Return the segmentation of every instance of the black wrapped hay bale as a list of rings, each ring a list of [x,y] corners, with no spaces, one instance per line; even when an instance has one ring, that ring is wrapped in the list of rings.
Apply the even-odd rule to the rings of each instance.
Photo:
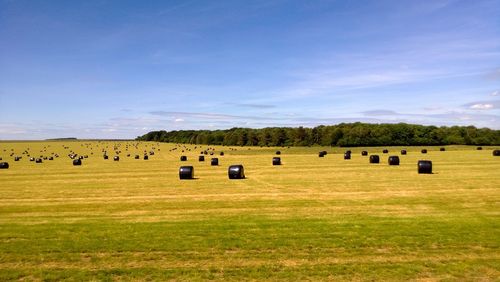
[[[180,161],[187,161],[187,156],[181,156],[180,159]]]
[[[279,157],[273,157],[272,161],[272,165],[281,165],[281,158]]]
[[[384,149],[383,152],[385,154],[386,154],[390,151],[388,149]]]
[[[134,158],[135,159],[140,159],[140,156],[139,155],[135,155]]]
[[[15,156],[14,161],[18,161],[22,158],[20,157],[16,157]]]
[[[103,155],[103,159],[106,160],[108,160],[109,156],[108,158],[108,155]]]
[[[419,160],[418,163],[418,173],[421,174],[432,174],[432,162],[427,160]]]
[[[82,160],[78,158],[79,159],[75,159],[73,160],[73,164],[74,166],[78,166],[82,165]]]
[[[378,155],[370,155],[369,160],[370,163],[377,163],[377,165],[380,161],[380,159]]]
[[[229,179],[244,179],[245,177],[244,171],[244,167],[241,165],[230,165],[228,169],[228,175]]]
[[[388,159],[388,164],[391,165],[398,165],[400,164],[400,160],[398,156],[390,156]]]
[[[114,156],[113,160],[115,161],[119,161],[120,160],[119,156]]]
[[[427,153],[427,149],[422,149],[421,152],[422,154],[426,154]]]
[[[8,162],[0,162],[0,169],[8,169],[9,167],[9,166]]]
[[[30,161],[35,161],[35,159],[36,158],[32,157],[31,156]]]
[[[445,151],[446,150],[443,146],[442,148],[441,146],[440,151]]]
[[[35,163],[42,163],[43,162],[41,158],[37,158],[35,161]]]
[[[323,157],[327,154],[326,151],[320,151],[318,154],[319,157]]]
[[[275,152],[276,155],[280,155],[281,154],[281,150],[280,152],[279,150]]]
[[[402,151],[401,149],[401,155],[406,155],[407,154],[407,150],[403,149]]]
[[[500,150],[495,150],[492,152],[493,156],[500,156]]]
[[[200,156],[199,156],[198,160],[201,162],[205,161],[205,157],[202,155]]]
[[[350,160],[351,158],[351,154],[348,150],[348,152],[345,152],[344,155],[344,160]]]
[[[224,156],[224,152],[220,152],[220,156]]]
[[[217,166],[219,165],[219,161],[218,158],[212,158],[211,161],[211,166]]]
[[[181,166],[179,169],[179,177],[181,180],[184,179],[193,179],[194,177],[194,167],[192,166]]]
[[[361,154],[363,156],[367,156],[368,154],[368,152],[366,151],[362,151]]]
[[[477,147],[477,150],[482,150],[484,148],[480,147]]]
[[[150,159],[149,158],[148,155],[144,155],[143,159],[146,160]]]

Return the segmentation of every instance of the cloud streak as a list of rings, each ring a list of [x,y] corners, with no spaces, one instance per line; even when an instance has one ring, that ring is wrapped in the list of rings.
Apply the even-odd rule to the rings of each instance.
[[[490,101],[479,101],[468,103],[462,106],[468,109],[475,110],[492,110],[499,109],[500,107],[500,100],[494,100]]]

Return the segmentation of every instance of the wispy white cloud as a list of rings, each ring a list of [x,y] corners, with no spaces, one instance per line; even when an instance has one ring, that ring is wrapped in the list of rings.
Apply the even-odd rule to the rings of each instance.
[[[494,106],[491,104],[474,104],[470,106],[470,109],[479,110],[488,110],[493,109]]]
[[[263,109],[267,109],[274,108],[277,106],[275,105],[265,104],[247,103],[224,103],[227,105],[238,107],[246,108]]]
[[[478,101],[465,104],[463,107],[473,110],[488,110],[499,109],[500,107],[500,100],[495,100],[493,101]]]

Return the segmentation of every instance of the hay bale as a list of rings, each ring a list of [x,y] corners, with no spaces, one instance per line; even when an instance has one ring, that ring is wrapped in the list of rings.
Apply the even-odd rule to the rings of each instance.
[[[446,150],[443,146],[442,148],[441,146],[440,151],[445,151]]]
[[[281,154],[281,150],[280,152],[279,150],[275,152],[276,155],[280,155]]]
[[[199,156],[198,160],[200,161],[198,162],[201,162],[205,161],[205,157],[202,155],[203,156]]]
[[[323,157],[328,154],[327,153],[326,151],[320,151],[318,155],[319,157]]]
[[[34,157],[30,157],[30,161],[35,161],[35,158]]]
[[[273,167],[275,165],[281,165],[281,158],[279,157],[273,157],[272,162]]]
[[[113,160],[115,161],[119,161],[120,160],[119,156],[114,156]]]
[[[419,160],[417,166],[418,164],[418,173],[421,174],[432,174],[432,162],[428,160]]]
[[[184,156],[184,155],[180,157],[180,161],[187,161],[187,156]]]
[[[421,152],[422,154],[426,154],[427,153],[427,149],[422,149]]]
[[[495,150],[492,152],[493,156],[500,156],[500,150]]]
[[[228,175],[229,179],[244,179],[245,177],[244,171],[244,167],[241,165],[230,165],[228,169]]]
[[[15,156],[14,161],[18,161],[22,158],[20,157],[16,157]]]
[[[401,155],[406,155],[407,154],[407,150],[403,149],[402,151],[401,149]]]
[[[148,155],[144,155],[143,159],[146,160],[150,159],[149,158]]]
[[[380,161],[380,159],[378,155],[370,155],[369,160],[370,163],[375,163],[373,164],[377,163],[377,165]]]
[[[0,169],[8,169],[9,167],[9,166],[8,162],[0,162]]]
[[[74,159],[73,161],[73,165],[76,166],[80,166],[82,164],[82,160],[80,159]]]
[[[181,180],[186,179],[193,179],[194,177],[194,167],[192,166],[181,166],[179,169],[179,177]]]
[[[477,150],[482,150],[484,148],[480,147],[477,147]]]
[[[390,156],[388,159],[388,164],[391,165],[398,165],[400,164],[400,160],[398,156]]]
[[[217,166],[219,165],[219,161],[218,158],[211,158],[211,166]]]
[[[53,160],[54,158],[53,157],[49,157],[48,160]]]
[[[41,158],[37,158],[35,161],[35,163],[42,163],[43,162]]]
[[[368,152],[366,151],[362,151],[361,154],[363,156],[367,156],[368,154]]]
[[[103,159],[106,160],[108,160],[109,156],[108,158],[108,155],[103,155]]]
[[[224,156],[224,152],[220,152],[220,156]]]
[[[351,158],[351,153],[347,152],[345,152],[344,155],[344,160],[350,160]]]
[[[384,149],[383,152],[385,154],[386,154],[390,151],[388,149]]]
[[[140,159],[140,156],[139,155],[135,155],[134,158],[135,159]]]

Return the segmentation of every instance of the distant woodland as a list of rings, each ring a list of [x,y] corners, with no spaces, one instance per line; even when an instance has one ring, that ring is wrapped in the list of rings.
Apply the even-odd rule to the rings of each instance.
[[[244,128],[233,128],[226,130],[191,130],[169,131],[153,131],[137,138],[136,140],[195,144],[245,146],[313,146],[311,145],[350,147],[357,146],[426,145],[500,145],[500,130],[494,130],[486,128],[477,128],[473,126],[459,126],[445,127],[427,126],[401,123],[392,124],[342,123],[337,125],[323,126],[323,125],[312,128],[299,127],[295,128],[281,127],[275,127],[258,129]]]

